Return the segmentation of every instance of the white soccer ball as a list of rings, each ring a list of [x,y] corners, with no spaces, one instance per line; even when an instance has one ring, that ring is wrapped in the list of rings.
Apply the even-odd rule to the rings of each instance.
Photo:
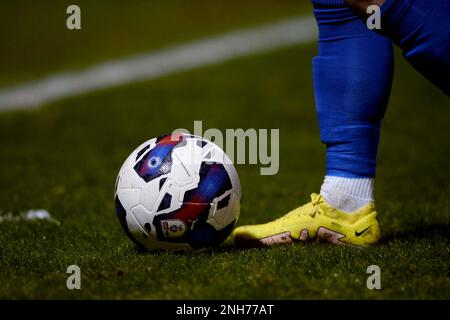
[[[231,161],[221,148],[209,141],[197,136],[185,134],[170,134],[146,141],[131,153],[121,168],[116,182],[115,195],[116,213],[125,232],[137,246],[149,249],[182,250],[198,250],[216,246],[223,242],[233,229],[239,216],[240,209],[241,189],[238,175]]]

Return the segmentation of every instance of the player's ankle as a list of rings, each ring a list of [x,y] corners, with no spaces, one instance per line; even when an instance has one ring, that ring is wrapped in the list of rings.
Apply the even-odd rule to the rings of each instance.
[[[323,182],[320,193],[327,203],[339,210],[344,212],[351,213],[368,204],[369,203],[374,201],[374,178],[366,177],[368,178],[352,178],[332,176],[325,176],[324,182]]]

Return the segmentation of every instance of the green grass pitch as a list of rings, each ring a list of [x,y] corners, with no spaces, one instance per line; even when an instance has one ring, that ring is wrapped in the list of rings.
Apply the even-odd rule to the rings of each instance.
[[[115,178],[122,163],[133,149],[147,139],[183,127],[193,130],[193,120],[203,120],[204,128],[280,128],[280,172],[274,176],[259,176],[259,165],[237,165],[243,192],[242,210],[239,225],[268,221],[307,201],[310,193],[318,191],[324,174],[325,148],[320,142],[313,98],[311,62],[317,46],[310,44],[245,58],[210,67],[54,102],[36,110],[0,113],[0,216],[10,213],[17,215],[28,209],[45,207],[60,224],[38,221],[4,221],[0,223],[0,298],[129,299],[414,299],[448,299],[450,290],[449,203],[450,145],[448,139],[450,110],[447,98],[420,76],[397,53],[394,86],[382,133],[376,187],[376,196],[382,231],[382,241],[378,246],[362,250],[314,243],[241,250],[227,243],[215,250],[198,254],[138,253],[123,232],[115,216],[113,194]],[[267,11],[270,4],[264,4],[260,15],[253,15],[254,23],[268,21],[297,13],[288,5],[272,14]],[[82,290],[68,290],[66,268],[73,263],[81,267]],[[366,289],[367,267],[374,264],[381,267],[381,290]],[[44,72],[36,59],[10,79],[15,82]],[[212,24],[211,32],[225,31],[243,25],[237,18],[230,23],[205,20],[200,14],[199,23]],[[85,61],[100,61],[101,57],[85,56],[80,48],[79,60],[71,58],[67,66],[78,67]],[[177,35],[176,40],[209,34],[193,27],[188,35]],[[8,83],[8,73],[13,74],[15,68],[11,67],[0,77],[2,85]],[[130,52],[143,48],[132,46],[141,40],[132,39],[126,42]],[[253,3],[243,9],[242,17],[248,16],[257,5]],[[237,2],[221,9],[231,17]],[[56,62],[47,69],[58,70],[65,65]],[[108,52],[113,45],[105,42],[104,50]],[[180,20],[188,26],[193,22]]]

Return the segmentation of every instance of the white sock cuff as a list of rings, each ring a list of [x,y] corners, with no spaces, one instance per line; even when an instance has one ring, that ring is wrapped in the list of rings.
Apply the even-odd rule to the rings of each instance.
[[[374,188],[374,178],[350,178],[334,176],[325,176],[324,182],[322,187],[331,185],[343,193],[347,195],[355,198],[364,199],[368,201],[374,201],[374,196],[373,192]]]

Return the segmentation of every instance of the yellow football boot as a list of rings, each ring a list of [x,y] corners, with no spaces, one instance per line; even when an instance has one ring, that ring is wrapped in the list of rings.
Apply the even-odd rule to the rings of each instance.
[[[236,228],[233,232],[233,237],[236,245],[248,247],[267,246],[275,244],[283,244],[316,239],[324,240],[333,244],[342,245],[367,246],[372,245],[378,242],[380,238],[380,230],[374,203],[370,203],[352,213],[346,213],[336,209],[331,206],[325,201],[321,195],[315,194],[311,194],[311,202],[293,210],[277,220],[264,224],[243,226]]]

